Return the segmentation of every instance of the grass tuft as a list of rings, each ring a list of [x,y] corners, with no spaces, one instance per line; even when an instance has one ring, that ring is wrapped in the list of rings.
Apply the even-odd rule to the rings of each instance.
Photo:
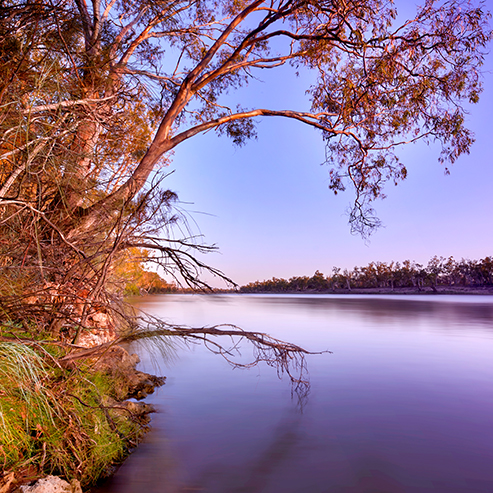
[[[141,423],[129,419],[129,415],[105,405],[113,391],[114,382],[110,376],[100,372],[93,372],[81,367],[71,371],[61,369],[53,363],[53,359],[24,344],[9,342],[0,342],[0,469],[15,471],[27,466],[34,467],[42,474],[57,474],[69,479],[78,479],[84,487],[93,484],[100,478],[106,476],[111,470],[112,465],[122,460],[128,451],[128,447],[143,433]]]

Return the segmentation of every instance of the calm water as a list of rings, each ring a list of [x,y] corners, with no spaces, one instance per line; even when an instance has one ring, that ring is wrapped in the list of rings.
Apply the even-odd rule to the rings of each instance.
[[[183,296],[165,295],[139,299],[139,307],[170,322],[199,326],[230,322],[248,330],[262,331],[314,351],[329,349],[333,354],[313,355],[308,360],[312,390],[302,411],[290,394],[289,380],[278,380],[275,370],[264,365],[250,370],[232,370],[225,361],[200,346],[178,348],[174,359],[158,361],[160,368],[153,367],[144,347],[132,348],[141,355],[144,370],[167,375],[167,384],[149,399],[160,411],[153,416],[151,433],[102,491],[124,493],[162,492],[261,493],[302,493],[493,492],[493,296],[412,296],[403,297],[226,295],[222,296]],[[241,347],[244,357],[252,353],[247,343]]]

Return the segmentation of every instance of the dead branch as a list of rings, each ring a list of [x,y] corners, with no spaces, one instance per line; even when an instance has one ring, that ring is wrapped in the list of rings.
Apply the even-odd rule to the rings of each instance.
[[[276,369],[279,379],[286,373],[292,385],[292,390],[297,396],[300,402],[305,401],[310,389],[306,359],[305,355],[331,353],[331,351],[312,352],[292,343],[286,342],[261,332],[246,331],[237,326],[230,324],[222,324],[209,327],[201,327],[197,328],[180,326],[169,324],[147,314],[135,318],[136,328],[127,334],[122,336],[118,340],[95,347],[72,352],[59,360],[63,364],[80,359],[99,357],[113,345],[123,342],[131,342],[146,339],[173,337],[178,337],[187,342],[201,342],[212,352],[221,356],[234,368],[252,368],[263,362]],[[253,346],[253,359],[246,363],[238,361],[236,357],[241,355],[240,349],[242,340],[247,340]],[[229,346],[217,341],[216,337],[228,337],[231,341]]]

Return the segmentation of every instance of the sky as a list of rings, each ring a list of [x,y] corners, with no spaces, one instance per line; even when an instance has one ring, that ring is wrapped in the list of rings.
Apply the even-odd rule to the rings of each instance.
[[[493,55],[489,54],[484,67],[484,90],[478,104],[470,106],[467,125],[474,132],[476,141],[469,155],[463,156],[450,168],[450,175],[444,175],[445,167],[438,163],[439,147],[420,144],[407,146],[398,152],[408,169],[408,178],[397,186],[389,183],[385,189],[386,199],[375,202],[374,207],[383,225],[367,241],[351,234],[346,211],[354,198],[351,189],[335,196],[329,188],[329,167],[324,165],[325,147],[318,131],[297,122],[273,117],[256,120],[258,137],[240,148],[234,146],[231,140],[211,132],[186,141],[176,148],[172,163],[166,171],[173,171],[163,184],[179,194],[179,208],[185,212],[194,233],[203,235],[204,242],[218,246],[218,252],[209,254],[202,259],[241,285],[257,280],[312,275],[317,270],[329,275],[334,267],[351,269],[375,261],[389,262],[409,259],[425,265],[432,256],[479,259],[493,254],[493,127],[491,113],[493,106]],[[309,109],[309,102],[304,92],[311,78],[306,73],[296,78],[288,68],[262,72],[259,80],[229,97],[245,105],[281,109]],[[224,283],[205,274],[204,279],[216,287],[225,287]]]

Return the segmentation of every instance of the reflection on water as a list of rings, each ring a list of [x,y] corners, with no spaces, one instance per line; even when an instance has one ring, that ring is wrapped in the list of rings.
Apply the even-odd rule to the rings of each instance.
[[[467,326],[480,323],[493,330],[493,304],[488,296],[489,302],[484,302],[482,297],[462,297],[460,304],[455,296],[440,296],[435,297],[431,295],[423,297],[383,297],[379,298],[375,297],[342,296],[337,298],[333,297],[294,297],[278,298],[274,303],[286,304],[287,303],[301,305],[310,310],[317,310],[341,312],[346,311],[356,311],[365,316],[375,319],[392,319],[405,317],[417,319],[424,318],[434,318],[445,319],[453,324],[462,323]],[[436,329],[446,329],[448,324],[440,324]],[[263,300],[270,303],[274,300]]]
[[[228,322],[250,330],[263,331],[315,351],[329,349],[335,353],[311,356],[308,361],[312,390],[302,414],[290,397],[289,381],[278,381],[275,370],[263,366],[248,371],[232,370],[223,360],[199,346],[180,349],[177,361],[161,361],[161,372],[168,377],[167,384],[150,399],[160,410],[153,418],[151,434],[100,492],[138,493],[145,492],[277,493],[318,492],[368,493],[427,492],[493,492],[493,297],[445,296],[379,297],[349,296],[173,296],[153,296],[138,300],[140,307],[171,322],[199,326]],[[147,371],[154,371],[144,350],[137,347]],[[249,353],[246,344],[241,352]]]

